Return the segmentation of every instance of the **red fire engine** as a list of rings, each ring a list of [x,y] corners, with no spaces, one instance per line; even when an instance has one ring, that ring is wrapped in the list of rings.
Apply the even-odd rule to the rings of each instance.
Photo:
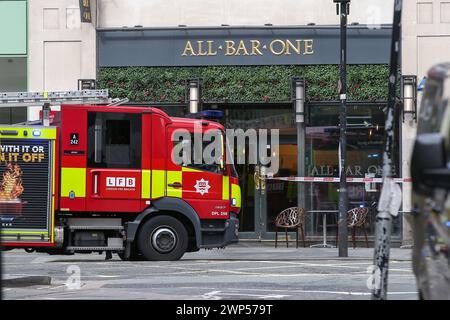
[[[227,157],[224,128],[213,121],[170,117],[159,109],[149,107],[63,104],[60,111],[52,113],[53,117],[50,126],[43,126],[43,122],[0,126],[0,213],[2,246],[9,248],[24,248],[28,251],[46,252],[52,254],[68,254],[79,252],[115,252],[123,259],[170,260],[180,259],[184,253],[206,248],[222,247],[237,242],[238,226],[237,215],[240,209],[240,189],[234,167],[225,161]],[[173,134],[178,128],[191,133],[215,130],[222,137],[221,162],[212,164],[177,164],[171,155],[174,147]]]

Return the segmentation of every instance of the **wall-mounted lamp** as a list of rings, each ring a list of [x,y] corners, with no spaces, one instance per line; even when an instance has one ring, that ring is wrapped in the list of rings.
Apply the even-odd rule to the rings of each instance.
[[[189,113],[196,113],[200,111],[201,107],[201,79],[188,79],[186,82],[186,101],[188,101],[189,105]]]
[[[302,78],[293,77],[291,84],[291,101],[293,102],[293,106],[295,114],[295,123],[305,123],[305,80]]]
[[[50,117],[51,113],[50,104],[48,103],[44,103],[42,109],[42,122],[43,126],[50,126]],[[34,133],[32,134],[35,136],[36,136]]]
[[[401,98],[403,109],[403,123],[405,120],[405,114],[411,114],[413,119],[417,122],[417,80],[416,76],[406,75],[401,76]]]
[[[95,90],[96,88],[96,80],[94,79],[78,79],[78,90]]]
[[[344,7],[343,9],[345,10],[347,15],[351,14],[350,13],[350,0],[333,0],[334,3],[336,3],[336,14],[339,15],[342,13],[340,9],[341,5],[341,3]]]

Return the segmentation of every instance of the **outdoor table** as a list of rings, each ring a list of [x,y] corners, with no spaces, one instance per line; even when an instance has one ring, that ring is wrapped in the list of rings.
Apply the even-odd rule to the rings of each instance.
[[[321,244],[312,245],[310,246],[311,248],[315,247],[324,248],[334,248],[335,246],[327,244],[326,224],[326,220],[327,214],[332,213],[337,213],[340,211],[336,210],[311,210],[307,212],[314,213],[322,213],[323,223],[323,243]]]

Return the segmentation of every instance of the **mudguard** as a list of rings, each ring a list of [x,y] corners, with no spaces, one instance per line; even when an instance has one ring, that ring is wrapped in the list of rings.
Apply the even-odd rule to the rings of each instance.
[[[195,211],[187,202],[182,199],[176,198],[171,198],[166,197],[158,199],[152,202],[152,206],[148,208],[136,217],[135,221],[128,222],[126,226],[127,236],[127,241],[131,242],[134,241],[138,229],[141,222],[149,216],[156,215],[162,211],[173,211],[181,214],[191,221],[195,231],[196,243],[197,247],[200,247],[202,243],[201,228],[200,219]]]

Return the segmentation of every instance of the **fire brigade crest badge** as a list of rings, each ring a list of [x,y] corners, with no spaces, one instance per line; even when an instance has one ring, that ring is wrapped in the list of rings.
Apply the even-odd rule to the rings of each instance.
[[[196,192],[201,194],[202,196],[206,193],[207,193],[211,186],[209,185],[209,181],[202,178],[201,180],[196,180],[196,184],[194,186],[196,190]]]

